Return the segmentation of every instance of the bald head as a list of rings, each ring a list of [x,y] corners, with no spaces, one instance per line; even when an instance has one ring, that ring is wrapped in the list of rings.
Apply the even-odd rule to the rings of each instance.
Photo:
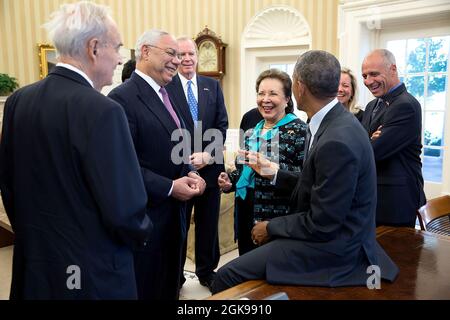
[[[392,52],[386,49],[376,49],[372,51],[366,56],[365,60],[370,57],[374,57],[372,56],[378,57],[383,60],[384,64],[388,67],[391,65],[396,65],[396,61],[395,57]]]
[[[376,49],[368,54],[365,58],[362,65],[362,75],[366,86],[376,98],[386,95],[390,89],[396,86],[400,82],[398,75],[397,68],[394,55],[389,50],[383,49]]]

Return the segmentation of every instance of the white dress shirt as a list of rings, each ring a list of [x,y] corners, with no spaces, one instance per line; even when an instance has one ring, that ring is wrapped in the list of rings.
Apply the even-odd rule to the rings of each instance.
[[[91,86],[94,87],[93,82],[83,71],[79,69],[72,65],[60,62],[56,64],[56,66],[61,67],[67,68],[68,69],[79,74],[80,75],[85,79],[86,79]]]

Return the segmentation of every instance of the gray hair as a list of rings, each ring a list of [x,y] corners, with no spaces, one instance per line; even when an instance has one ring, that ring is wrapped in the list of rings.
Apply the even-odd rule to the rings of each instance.
[[[100,37],[104,35],[108,32],[108,23],[113,22],[109,8],[105,6],[86,1],[75,3],[62,5],[59,10],[52,13],[50,21],[42,26],[47,29],[49,37],[56,48],[58,54],[74,57],[82,57],[87,42],[94,37]]]
[[[196,52],[198,55],[198,48],[196,42],[191,38],[185,35],[181,36],[179,36],[176,40],[178,41],[176,42],[186,41],[190,41],[194,46]]]
[[[374,49],[369,55],[375,54],[379,54],[382,58],[384,62],[386,67],[390,67],[392,65],[396,65],[396,61],[395,57],[392,52],[386,49]]]
[[[151,29],[151,30],[144,32],[138,39],[135,46],[135,55],[136,61],[141,60],[141,50],[144,45],[156,45],[160,38],[166,35],[169,35],[169,33],[165,31],[155,29]]]
[[[312,50],[302,54],[299,58],[295,66],[293,76],[294,80],[299,80],[305,84],[313,96],[320,99],[334,98],[337,94],[340,80],[340,64],[334,55],[322,50]]]

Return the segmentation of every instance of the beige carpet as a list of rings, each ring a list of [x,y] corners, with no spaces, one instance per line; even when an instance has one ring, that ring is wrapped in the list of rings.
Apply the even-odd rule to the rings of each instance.
[[[0,300],[8,300],[9,298],[10,285],[11,281],[11,276],[12,258],[13,246],[7,246],[9,247],[0,248]]]

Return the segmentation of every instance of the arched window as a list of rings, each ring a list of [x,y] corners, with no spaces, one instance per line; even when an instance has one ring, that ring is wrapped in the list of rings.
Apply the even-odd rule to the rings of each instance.
[[[241,42],[241,115],[256,106],[255,82],[260,72],[269,68],[277,68],[285,71],[292,76],[292,70],[299,55],[304,52],[310,49],[312,44],[310,27],[303,15],[295,9],[289,6],[278,5],[269,7],[260,12],[253,17],[244,30]],[[301,112],[300,117],[305,120],[305,114]]]

